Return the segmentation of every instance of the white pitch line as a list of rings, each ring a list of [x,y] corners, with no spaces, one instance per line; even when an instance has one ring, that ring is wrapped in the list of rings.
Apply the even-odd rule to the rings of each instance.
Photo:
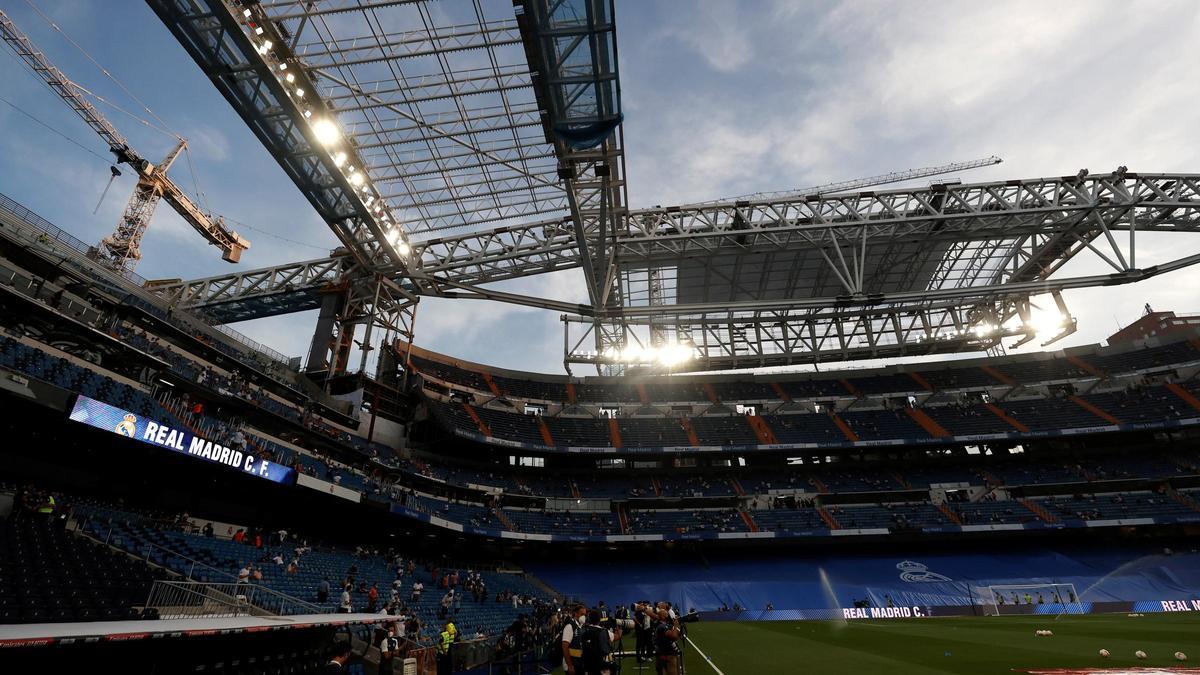
[[[725,675],[713,662],[708,656],[703,653],[695,643],[691,640],[690,636],[685,636],[685,639],[692,647],[708,664],[718,675]]]

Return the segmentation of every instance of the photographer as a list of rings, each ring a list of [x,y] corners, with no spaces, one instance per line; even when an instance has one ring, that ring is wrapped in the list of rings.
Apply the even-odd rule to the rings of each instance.
[[[653,658],[653,637],[652,630],[655,620],[653,609],[649,607],[647,603],[636,603],[634,607],[634,615],[636,644],[635,649],[638,662],[643,663]]]
[[[600,609],[594,609],[587,613],[587,621],[582,630],[580,644],[581,650],[582,672],[586,675],[612,675],[616,670],[613,659],[613,643],[620,638],[621,630],[613,620],[605,620]]]
[[[679,663],[681,651],[678,643],[681,633],[679,621],[672,617],[670,610],[659,608],[656,615],[657,621],[653,631],[657,670],[660,675],[679,675]]]
[[[577,661],[582,661],[582,651],[581,647],[582,629],[587,612],[586,608],[582,605],[575,605],[570,608],[569,618],[564,624],[561,636],[561,648],[563,656],[563,672],[567,675],[575,675],[581,670],[582,664],[578,664],[581,669],[577,670]]]

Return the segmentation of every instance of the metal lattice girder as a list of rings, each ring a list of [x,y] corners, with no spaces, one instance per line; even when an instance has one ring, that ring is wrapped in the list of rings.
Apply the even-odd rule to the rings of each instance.
[[[345,139],[359,152],[371,182],[379,188],[380,199],[415,240],[443,232],[486,229],[497,223],[515,224],[568,212],[562,181],[558,178],[554,147],[546,137],[521,30],[510,1],[478,0],[457,3],[326,1],[315,3],[266,2],[248,5],[254,17],[262,17],[268,30],[287,37],[290,62],[314,82],[308,95],[331,110]]]
[[[340,255],[335,257],[288,264],[170,285],[158,285],[154,291],[175,305],[197,308],[219,324],[313,309],[320,305],[320,290],[342,281],[352,261],[347,255]]]
[[[527,89],[532,87],[531,75],[523,65],[502,66],[498,70],[478,69],[446,75],[436,74],[407,78],[401,83],[394,79],[386,79],[352,83],[329,74],[318,77],[324,100],[342,112],[362,111],[438,101],[460,97]]]
[[[559,161],[559,173],[565,184],[573,227],[592,307],[620,305],[612,240],[625,213],[627,201],[621,120],[620,90],[615,28],[615,10],[613,0],[523,0],[524,13],[519,17],[531,61],[538,73],[537,94],[542,107],[548,111],[548,126]],[[621,330],[597,330],[597,339]]]
[[[403,266],[403,258],[387,237],[382,221],[367,207],[367,195],[360,191],[320,142],[309,120],[327,119],[329,113],[316,97],[304,98],[298,91],[315,91],[315,87],[302,67],[282,75],[291,57],[277,28],[254,13],[221,0],[146,0],[151,7],[273,156],[359,263],[370,270],[389,270]],[[346,149],[351,165],[358,162],[352,147]]]
[[[986,350],[1005,337],[1026,334],[1025,328],[998,326],[985,334],[973,331],[981,316],[1015,315],[1018,305],[1029,301],[1023,296],[990,304],[966,306],[954,303],[926,303],[914,306],[829,308],[816,310],[713,313],[702,317],[673,317],[667,320],[627,319],[629,332],[661,332],[668,341],[695,346],[695,359],[673,366],[672,371],[752,368]],[[583,319],[568,319],[568,333],[572,323],[585,335],[567,341],[576,348],[567,352],[565,363],[608,367],[621,364],[603,351],[584,351],[579,349],[594,324]]]
[[[376,35],[340,37],[327,41],[316,41],[297,45],[293,50],[310,68],[317,69],[324,67],[354,65],[409,58],[509,44],[520,44],[522,38],[515,19],[511,20],[441,27],[431,31],[405,31],[383,34],[381,39]]]
[[[662,260],[707,255],[720,250],[743,250],[755,248],[819,247],[838,237],[842,242],[860,237],[863,230],[872,241],[928,241],[932,238],[952,241],[1005,238],[1027,240],[1054,229],[1073,239],[1090,216],[1101,215],[1112,222],[1109,229],[1130,229],[1130,220],[1112,217],[1116,208],[1133,215],[1137,229],[1162,231],[1195,230],[1200,223],[1196,202],[1200,197],[1200,174],[1136,174],[1096,176],[1081,180],[1071,177],[1024,180],[817,196],[785,201],[742,201],[691,207],[672,207],[631,212],[618,243],[621,258]]]
[[[467,138],[480,133],[541,128],[542,124],[540,112],[534,103],[512,107],[507,110],[502,107],[469,108],[465,110],[467,117],[465,121],[457,111],[448,113],[432,113],[418,122],[412,122],[404,118],[398,118],[378,128],[348,133],[356,142],[358,148],[362,151],[391,146],[426,142],[425,134],[429,128],[437,128],[441,136],[449,138]]]
[[[1091,286],[1133,280],[1144,274],[1136,269],[1136,231],[1195,232],[1200,229],[1200,175],[1126,173],[1122,175],[1038,179],[805,198],[780,202],[745,202],[631,211],[617,239],[621,265],[631,269],[677,265],[680,260],[744,252],[753,248],[786,252],[825,251],[826,259],[817,256],[831,278],[836,268],[850,278],[839,293],[823,296],[793,294],[785,298],[764,299],[762,295],[716,305],[715,310],[743,307],[830,306],[854,300],[852,251],[859,250],[863,231],[872,250],[909,240],[931,249],[932,242],[945,241],[944,253],[921,283],[895,284],[886,297],[905,301],[938,293],[967,300],[966,295],[1009,290],[1056,287],[1042,282],[1067,259],[1081,252],[1099,253],[1114,263],[1114,276],[1094,276],[1075,283]],[[561,219],[523,226],[499,228],[488,232],[427,240],[414,247],[422,271],[464,284],[477,285],[582,266],[571,221]],[[654,312],[680,314],[674,288],[656,290],[662,296]],[[237,275],[223,275],[198,286],[238,288]],[[1119,254],[1100,247],[1118,241],[1103,234],[1121,230],[1128,243]],[[882,255],[868,258],[884,267],[897,262]],[[868,293],[860,302],[879,302],[885,295]],[[193,294],[193,301],[203,307],[211,299]],[[250,294],[272,292],[265,286],[255,286]],[[641,310],[630,306],[622,311],[636,317]],[[840,260],[832,245],[844,251]],[[687,311],[705,310],[698,304]],[[632,295],[625,304],[637,304]]]

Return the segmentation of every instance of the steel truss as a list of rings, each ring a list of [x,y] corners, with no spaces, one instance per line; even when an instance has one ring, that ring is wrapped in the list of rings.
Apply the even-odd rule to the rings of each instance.
[[[203,309],[218,323],[320,307],[343,323],[354,317],[386,315],[387,332],[420,296],[484,298],[562,311],[567,325],[567,362],[615,366],[600,355],[633,342],[694,344],[703,356],[694,367],[730,368],[995,347],[1004,336],[1030,336],[1021,323],[1035,297],[1072,288],[1130,282],[1197,262],[1193,255],[1145,270],[1137,265],[1136,232],[1195,232],[1200,226],[1198,176],[1190,174],[1105,174],[836,193],[840,190],[944,173],[949,169],[918,170],[798,192],[632,211],[627,206],[613,0],[521,0],[515,18],[485,11],[484,0],[463,3],[468,15],[432,14],[423,2],[273,2],[240,4],[231,0],[147,0],[332,227],[350,254],[192,281],[156,290],[185,305]],[[486,285],[523,276],[581,268],[590,302],[585,307],[491,290]],[[356,189],[313,137],[304,110],[336,118],[352,162],[366,171],[372,191]],[[1111,266],[1112,274],[1058,280],[1060,267],[1081,253]],[[280,83],[279,63],[287,63],[308,93],[304,106]],[[401,248],[378,216],[380,201],[408,235]],[[347,293],[330,313],[330,293]],[[377,307],[374,298],[383,284],[385,301]]]
[[[273,156],[349,251],[366,268],[375,271],[404,267],[403,257],[387,236],[386,222],[369,208],[370,195],[359,189],[334,158],[333,152],[325,149],[311,121],[330,119],[331,113],[318,97],[309,95],[316,86],[303,67],[293,67],[296,63],[278,26],[262,17],[263,6],[255,4],[243,10],[241,4],[216,0],[146,0],[151,7]],[[349,158],[341,164],[361,165],[352,146],[342,150]]]

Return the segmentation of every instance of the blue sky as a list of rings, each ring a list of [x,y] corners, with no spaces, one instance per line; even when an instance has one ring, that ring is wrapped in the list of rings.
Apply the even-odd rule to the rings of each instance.
[[[999,154],[1005,163],[962,175],[968,181],[1110,171],[1121,163],[1139,172],[1200,172],[1200,81],[1189,73],[1200,58],[1200,4],[1162,1],[1151,12],[1118,2],[992,3],[920,3],[637,0],[617,3],[630,204],[636,207],[799,187],[895,170]],[[37,5],[190,143],[197,182],[214,211],[257,228],[243,231],[254,243],[242,261],[247,268],[324,255],[335,240],[301,195],[144,3],[137,0],[38,0]],[[117,181],[96,215],[91,214],[109,176],[106,164],[0,102],[0,190],[88,242],[109,234],[134,184],[130,172]],[[562,327],[555,313],[486,303],[423,301],[417,316],[418,344],[461,357],[513,368],[561,372]],[[1119,324],[1136,318],[1145,302],[1183,312],[1200,312],[1200,272],[1186,271],[1128,287],[1087,290],[1067,296],[1081,331],[1059,345],[1099,342]],[[148,278],[200,277],[232,269],[167,207],[161,207],[145,240],[140,273]],[[5,49],[0,60],[0,95],[101,155],[106,147]],[[146,115],[20,0],[2,0],[0,6],[74,79],[140,117]],[[305,314],[235,326],[287,354],[306,353],[314,317]],[[168,152],[174,141],[116,109],[101,105],[106,115],[152,160]],[[568,298],[583,297],[576,273],[516,281],[507,288]],[[1144,264],[1200,249],[1193,237],[1142,239],[1138,257]],[[1063,271],[1072,275],[1103,271],[1094,260],[1079,260]],[[177,183],[194,190],[192,175],[184,161],[171,170]]]

